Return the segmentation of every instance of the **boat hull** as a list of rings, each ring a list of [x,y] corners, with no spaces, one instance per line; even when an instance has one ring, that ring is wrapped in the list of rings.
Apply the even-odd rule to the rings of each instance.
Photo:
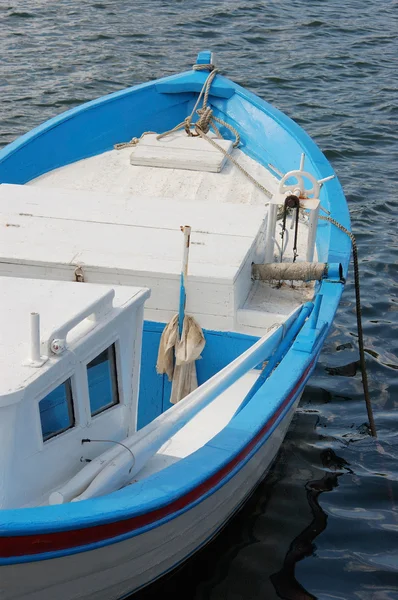
[[[177,567],[210,541],[243,504],[266,474],[276,456],[289,426],[300,397],[301,392],[279,425],[267,440],[241,469],[225,484],[192,508],[161,525],[122,541],[92,550],[58,558],[2,566],[1,573],[2,600],[53,600],[55,596],[59,600],[118,600],[144,587]]]

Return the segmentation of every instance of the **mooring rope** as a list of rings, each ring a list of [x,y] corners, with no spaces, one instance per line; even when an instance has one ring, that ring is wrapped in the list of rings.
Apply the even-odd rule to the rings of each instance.
[[[119,150],[124,149],[122,148],[132,147],[136,146],[143,137],[148,134],[156,134],[156,132],[150,131],[146,131],[142,133],[142,134],[139,138],[137,137],[133,137],[129,142],[125,142],[114,144],[114,149]]]
[[[352,243],[354,271],[354,278],[356,302],[356,310],[358,337],[358,341],[360,360],[360,364],[362,375],[362,380],[365,400],[371,433],[373,437],[377,437],[377,434],[369,392],[367,372],[365,358],[363,334],[362,319],[362,312],[360,294],[360,281],[359,272],[358,253],[356,240],[354,234],[330,216],[325,216],[321,215],[317,218],[321,220],[328,221],[350,237]]]
[[[190,137],[199,136],[204,139],[220,152],[253,184],[269,199],[273,198],[273,194],[247,171],[230,153],[223,148],[212,138],[207,135],[211,127],[214,131],[219,139],[223,139],[217,126],[216,123],[230,130],[236,138],[233,144],[234,149],[240,144],[240,136],[238,131],[230,124],[214,115],[212,110],[208,105],[208,101],[211,85],[218,71],[213,64],[197,64],[192,66],[194,70],[209,70],[209,74],[204,83],[197,100],[190,115],[175,127],[157,136],[157,139],[161,139],[183,128]],[[196,112],[199,118],[196,122],[192,122]],[[198,109],[202,96],[203,98],[202,107]]]
[[[273,197],[272,193],[256,179],[243,167],[239,163],[231,154],[223,148],[212,138],[207,135],[210,129],[213,129],[218,139],[223,139],[217,124],[226,128],[234,135],[235,139],[232,147],[237,148],[240,143],[240,134],[232,125],[214,115],[210,106],[208,106],[208,100],[212,83],[218,72],[213,64],[194,64],[192,70],[201,71],[210,71],[204,83],[190,115],[177,125],[171,129],[157,135],[157,139],[159,140],[184,128],[188,136],[193,137],[201,137],[224,155],[241,173],[269,199]],[[143,137],[148,134],[154,134],[155,132],[148,131],[143,133],[140,138],[134,137],[128,142],[119,143],[114,145],[115,150],[120,150],[129,147],[135,147]],[[203,97],[202,108],[198,107]],[[193,122],[196,113],[199,118]]]
[[[179,130],[184,128],[187,134],[192,137],[196,137],[202,133],[207,134],[210,128],[213,128],[218,138],[223,139],[218,128],[215,123],[222,125],[231,131],[235,137],[233,147],[237,147],[240,142],[240,136],[237,130],[231,125],[225,121],[214,116],[212,110],[208,105],[208,99],[212,83],[218,71],[213,64],[200,64],[198,65],[193,65],[193,70],[210,70],[209,74],[204,83],[190,115],[186,117],[183,121],[170,130],[158,135],[157,138],[159,140]],[[196,122],[192,122],[196,113],[200,117]],[[202,96],[203,98],[202,107],[198,109]]]

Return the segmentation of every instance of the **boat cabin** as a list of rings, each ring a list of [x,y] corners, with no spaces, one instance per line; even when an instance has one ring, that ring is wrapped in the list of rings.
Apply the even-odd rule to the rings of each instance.
[[[0,394],[0,506],[4,508],[41,503],[49,492],[48,485],[58,485],[83,467],[84,463],[108,448],[110,444],[103,441],[82,443],[82,439],[121,440],[136,430],[138,394],[144,303],[151,293],[147,289],[130,287],[113,287],[95,284],[88,286],[67,282],[6,277],[1,277],[2,307],[0,314],[0,326],[2,333],[0,348],[2,371]]]

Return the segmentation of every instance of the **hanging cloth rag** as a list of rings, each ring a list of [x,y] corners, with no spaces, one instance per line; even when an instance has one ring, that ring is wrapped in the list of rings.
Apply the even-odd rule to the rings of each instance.
[[[179,336],[178,321],[178,313],[171,320],[165,328],[162,334],[159,347],[156,369],[158,374],[167,374],[169,381],[172,381],[172,388],[170,402],[174,404],[180,401],[191,392],[198,387],[196,368],[195,361],[201,358],[201,353],[205,345],[205,339],[202,329],[193,317],[188,315],[184,317],[181,340]]]

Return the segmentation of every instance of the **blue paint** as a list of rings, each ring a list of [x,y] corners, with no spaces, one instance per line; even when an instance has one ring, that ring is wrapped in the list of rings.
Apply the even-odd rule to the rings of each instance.
[[[115,360],[114,347],[112,346],[104,351],[87,365],[87,376],[90,406],[91,415],[93,416],[118,403],[119,401]]]
[[[73,399],[70,379],[68,380],[49,393],[39,403],[39,409],[43,440],[45,441],[65,431],[73,426],[75,422],[73,406]]]
[[[184,317],[185,317],[186,294],[185,286],[184,281],[184,275],[185,274],[181,273],[180,280],[180,288],[179,305],[178,326],[180,339],[182,335]]]
[[[212,54],[210,50],[203,50],[205,51],[200,51],[197,56],[196,64],[211,64],[212,56]]]
[[[157,375],[156,368],[157,355],[161,337],[165,324],[145,321],[144,325],[140,382],[140,391],[137,426],[139,430],[170,407],[171,385],[166,375]],[[197,372],[199,385],[203,383],[222,369],[250,347],[257,341],[257,337],[236,333],[204,330],[206,345],[202,355],[202,359],[197,361]]]
[[[156,84],[156,91],[162,94],[171,94],[176,95],[184,93],[190,93],[194,92],[196,97],[200,92],[209,73],[208,71],[195,71],[186,74],[185,77],[175,76],[173,79],[161,80]],[[219,98],[226,99],[230,98],[235,94],[235,90],[229,85],[228,81],[218,77],[213,81],[210,92],[210,101],[214,98]]]
[[[311,314],[314,306],[312,302],[307,302],[302,308],[297,318],[290,327],[286,333],[282,341],[276,349],[254,384],[247,394],[240,407],[238,408],[237,413],[244,409],[256,393],[263,385],[272,372],[285,356],[292,344],[294,340],[302,328],[306,320]]]
[[[157,375],[156,369],[157,356],[160,342],[161,332],[150,330],[145,322],[143,334],[141,362],[139,399],[137,423],[137,429],[140,429],[153,420],[163,412],[164,379],[168,377],[164,375]]]

